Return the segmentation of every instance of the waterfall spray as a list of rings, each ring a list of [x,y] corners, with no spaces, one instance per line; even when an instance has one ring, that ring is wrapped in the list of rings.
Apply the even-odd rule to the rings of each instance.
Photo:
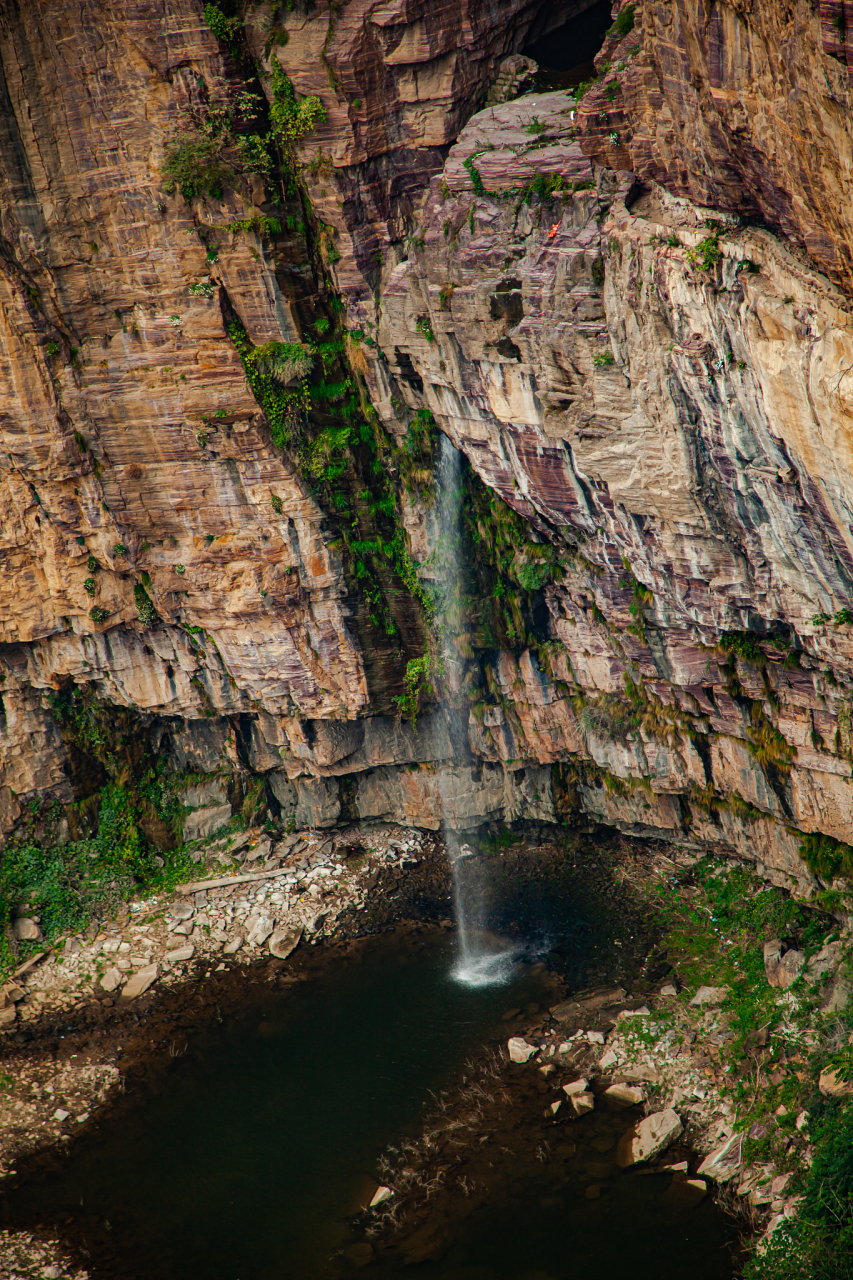
[[[465,617],[462,563],[462,508],[463,492],[460,454],[442,433],[437,479],[436,515],[439,535],[433,559],[439,589],[437,617],[440,632],[442,681],[445,692],[443,702],[455,763],[464,765],[468,761],[467,716],[461,719],[456,710],[464,691],[465,660],[455,638],[464,629]],[[509,979],[517,949],[486,932],[489,888],[485,865],[461,840],[454,824],[455,808],[454,770],[443,770],[439,776],[442,827],[452,871],[454,911],[457,929],[458,953],[452,976],[469,986],[485,986],[503,982]]]

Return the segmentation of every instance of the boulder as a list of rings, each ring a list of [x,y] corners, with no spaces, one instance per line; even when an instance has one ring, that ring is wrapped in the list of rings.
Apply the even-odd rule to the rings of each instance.
[[[568,1097],[571,1097],[588,1091],[588,1082],[584,1077],[561,1087]]]
[[[295,949],[302,937],[303,932],[302,928],[282,928],[273,931],[269,941],[269,951],[275,958],[286,959]]]
[[[837,1069],[825,1068],[820,1075],[818,1084],[820,1093],[825,1096],[833,1098],[844,1098],[853,1097],[853,1084],[842,1079]]]
[[[559,1021],[564,1021],[576,1015],[580,1012],[591,1012],[597,1009],[620,1003],[625,997],[626,993],[623,987],[599,987],[579,994],[575,997],[556,1006],[551,1009],[552,1016]]]
[[[128,1000],[136,998],[148,990],[159,975],[159,965],[155,963],[139,970],[127,981],[121,993],[123,999]]]
[[[742,1159],[743,1134],[734,1134],[725,1142],[709,1154],[702,1162],[697,1171],[697,1175],[708,1177],[718,1182],[725,1182],[732,1178],[739,1170]]]
[[[254,847],[247,850],[245,856],[245,861],[249,862],[267,858],[271,852],[272,844],[270,839],[265,837],[259,841]]]
[[[249,945],[258,946],[265,942],[273,932],[275,925],[274,919],[270,916],[262,914],[251,918],[247,923],[247,935],[246,940]]]
[[[641,1103],[645,1100],[645,1094],[643,1090],[635,1086],[621,1083],[612,1084],[606,1091],[604,1095],[607,1105],[611,1108],[617,1110],[623,1110]]]
[[[729,986],[715,987],[703,985],[698,990],[690,1003],[693,1006],[713,1005],[720,1004],[724,1001],[728,994],[729,990]]]
[[[809,961],[806,967],[806,976],[811,983],[817,981],[822,977],[836,969],[841,959],[843,951],[843,945],[839,940],[824,945]]]
[[[786,948],[782,939],[774,939],[764,944],[764,965],[768,981],[772,987],[789,988],[802,972],[806,959],[805,954],[793,948]]]
[[[38,922],[34,919],[29,917],[22,917],[13,921],[12,926],[13,937],[18,941],[40,941],[42,937]]]
[[[203,808],[193,811],[185,817],[183,825],[183,840],[188,843],[195,840],[208,838],[228,823],[232,815],[230,803]]]
[[[616,1162],[619,1167],[624,1168],[653,1159],[683,1132],[683,1127],[680,1118],[672,1108],[651,1115],[636,1123],[623,1135],[618,1144],[616,1152]]]
[[[112,992],[119,986],[123,978],[122,972],[117,968],[114,967],[107,970],[101,978],[100,983],[101,988],[107,992]]]
[[[537,1051],[536,1046],[528,1044],[522,1037],[513,1037],[508,1040],[507,1047],[510,1061],[521,1064],[526,1063]]]
[[[834,1014],[845,1011],[853,995],[853,981],[839,973],[830,981],[819,1007],[819,1013],[826,1015]]]

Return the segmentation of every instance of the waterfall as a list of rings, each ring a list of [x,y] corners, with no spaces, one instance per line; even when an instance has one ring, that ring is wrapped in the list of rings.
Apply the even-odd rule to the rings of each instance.
[[[465,658],[459,649],[457,637],[466,629],[467,616],[464,593],[462,518],[463,489],[460,454],[443,433],[437,473],[436,519],[438,536],[432,560],[437,586],[437,622],[440,638],[440,673],[438,683],[443,694],[441,699],[451,741],[453,765],[464,767],[471,760],[467,732],[467,703],[464,696]],[[458,952],[452,973],[455,981],[477,987],[502,983],[509,980],[518,949],[485,930],[490,895],[487,871],[483,860],[462,841],[454,823],[456,808],[453,770],[441,770],[439,778],[442,829],[452,871],[454,912],[457,931]]]

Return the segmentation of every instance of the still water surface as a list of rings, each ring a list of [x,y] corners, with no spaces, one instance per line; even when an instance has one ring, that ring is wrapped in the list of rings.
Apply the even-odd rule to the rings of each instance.
[[[326,1275],[329,1255],[352,1239],[346,1219],[365,1205],[375,1187],[376,1159],[387,1144],[416,1129],[430,1093],[451,1084],[466,1058],[497,1030],[507,1006],[551,1001],[542,976],[521,965],[505,986],[471,989],[452,981],[453,941],[445,935],[416,941],[378,940],[358,959],[347,959],[320,978],[262,995],[244,1015],[197,1034],[156,1088],[142,1087],[130,1111],[78,1145],[63,1169],[22,1187],[10,1200],[11,1226],[75,1218],[92,1246],[91,1274],[140,1280],[305,1280]],[[420,1276],[427,1280],[622,1280],[628,1268],[633,1280],[723,1280],[733,1275],[726,1248],[729,1230],[710,1202],[685,1215],[667,1210],[661,1178],[622,1175],[613,1194],[592,1204],[569,1183],[554,1191],[544,1167],[541,1187],[522,1180],[496,1208],[479,1210],[462,1223],[443,1258],[412,1268],[387,1260],[363,1273],[392,1278]]]

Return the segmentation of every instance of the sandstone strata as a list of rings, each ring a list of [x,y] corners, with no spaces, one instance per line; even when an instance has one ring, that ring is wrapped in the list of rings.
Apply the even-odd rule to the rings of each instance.
[[[243,64],[211,33],[195,0],[168,11],[8,10],[0,35],[7,104],[3,157],[3,559],[0,575],[2,694],[0,821],[11,830],[36,798],[88,802],[107,777],[70,745],[56,705],[73,686],[116,708],[175,773],[204,773],[222,792],[203,801],[182,792],[186,837],[207,838],[249,803],[304,826],[392,816],[435,828],[441,789],[459,826],[554,813],[749,856],[780,884],[817,885],[799,854],[804,833],[853,838],[850,727],[853,482],[849,444],[853,357],[849,295],[847,42],[833,38],[833,5],[794,5],[779,31],[781,6],[715,6],[707,31],[695,0],[637,6],[634,30],[605,43],[601,81],[577,103],[567,94],[535,94],[480,110],[505,58],[568,14],[517,0],[499,15],[483,0],[452,9],[357,3],[249,15]],[[375,623],[362,585],[342,554],[338,515],[272,435],[226,328],[236,315],[254,344],[307,337],[329,277],[344,300],[352,376],[397,444],[427,409],[481,481],[526,521],[525,633],[470,650],[467,702],[409,725],[394,713],[408,660],[428,644],[411,583],[391,582],[395,641]],[[312,255],[289,212],[280,236],[228,231],[232,220],[275,207],[260,182],[192,203],[164,193],[160,169],[167,144],[203,96],[233,92],[252,65],[268,93],[274,57],[301,94],[318,93],[327,115],[303,146]],[[436,537],[427,499],[388,463],[392,496],[416,560],[428,560]],[[554,548],[548,585],[535,585],[542,547]],[[73,838],[83,819],[69,811],[64,832]],[[140,589],[156,617],[139,616]]]

